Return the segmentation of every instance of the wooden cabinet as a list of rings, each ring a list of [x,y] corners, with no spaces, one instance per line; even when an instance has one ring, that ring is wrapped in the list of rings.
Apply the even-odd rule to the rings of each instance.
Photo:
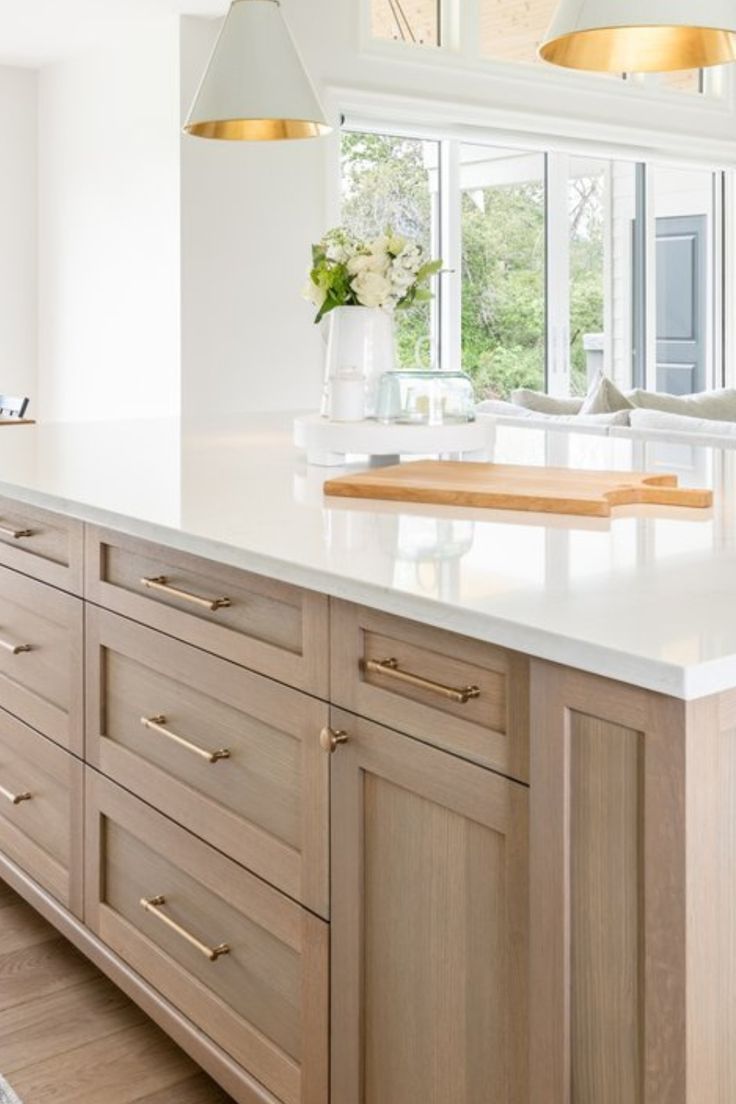
[[[72,593],[81,595],[83,587],[83,523],[55,513],[0,496],[0,564]]]
[[[329,916],[328,851],[329,760],[320,747],[319,734],[328,721],[327,704],[111,613],[88,605],[86,625],[87,675],[87,761],[261,877],[325,917]]]
[[[332,1104],[527,1104],[527,842],[528,788],[401,734],[346,713],[334,712],[332,727],[347,734],[347,741],[337,746],[332,762]]]
[[[87,810],[85,922],[104,942],[285,1104],[327,1104],[327,1025],[328,925],[114,784],[87,767]]]
[[[528,780],[528,658],[505,649],[340,601],[331,604],[332,700],[336,705],[410,734],[422,740],[523,781]]]
[[[86,568],[85,597],[95,603],[292,686],[324,698],[328,697],[328,599],[324,596],[168,548],[89,526],[86,535]]]
[[[83,605],[79,599],[13,571],[0,567],[0,707],[14,714],[64,747],[81,756],[83,752]]]
[[[79,917],[82,912],[82,844],[83,766],[79,760],[0,709],[0,852],[17,864],[59,901]]]
[[[689,704],[551,664],[106,530],[87,527],[84,602],[78,598],[82,529],[76,523],[0,499],[0,872],[184,1045],[240,1104],[732,1104],[736,1095],[736,691]],[[81,826],[86,779],[84,860]]]

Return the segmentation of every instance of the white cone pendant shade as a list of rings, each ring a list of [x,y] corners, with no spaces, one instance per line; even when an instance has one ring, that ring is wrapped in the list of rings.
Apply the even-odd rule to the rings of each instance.
[[[544,60],[563,67],[604,72],[660,72],[701,68],[736,61],[736,3],[732,0],[560,0],[558,10],[539,53]]]
[[[189,133],[199,137],[240,141],[260,141],[318,137],[330,131],[325,115],[281,12],[278,0],[234,0],[214,50],[184,129]]]

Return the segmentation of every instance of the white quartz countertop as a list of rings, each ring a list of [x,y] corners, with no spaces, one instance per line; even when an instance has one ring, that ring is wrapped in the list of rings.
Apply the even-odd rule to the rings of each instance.
[[[505,426],[498,426],[493,458],[503,462],[678,473],[682,484],[715,489],[713,510],[680,510],[656,507],[626,507],[609,520],[323,498],[322,485],[340,469],[309,468],[291,443],[291,419],[284,416],[231,418],[214,426],[188,426],[172,420],[48,425],[0,428],[0,493],[305,587],[682,698],[695,698],[736,686],[736,451],[660,440],[651,442]]]

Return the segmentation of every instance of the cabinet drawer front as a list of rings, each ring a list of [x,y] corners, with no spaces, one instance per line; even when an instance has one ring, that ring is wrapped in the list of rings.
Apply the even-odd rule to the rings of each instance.
[[[332,695],[336,704],[520,780],[528,780],[528,704],[529,682],[527,658],[494,646],[343,602],[332,602],[331,628],[332,650]]]
[[[30,575],[42,581],[77,594],[82,594],[83,576],[83,527],[81,522],[4,497],[0,497],[0,564]]]
[[[87,767],[87,851],[85,919],[89,927],[138,972],[285,1104],[327,1104],[327,925],[195,837]]]
[[[81,865],[83,768],[80,761],[0,709],[0,852],[13,861],[68,908],[81,916]]]
[[[87,597],[93,602],[286,683],[322,697],[328,696],[328,599],[294,587],[125,536],[87,528]]]
[[[111,613],[87,607],[87,758],[93,765],[266,880],[326,917],[328,910],[328,842],[329,758],[319,746],[320,729],[328,723],[328,707],[322,702]]]
[[[81,755],[83,746],[82,715],[83,678],[83,606],[81,600],[10,570],[0,567],[0,708],[6,709],[63,746]]]

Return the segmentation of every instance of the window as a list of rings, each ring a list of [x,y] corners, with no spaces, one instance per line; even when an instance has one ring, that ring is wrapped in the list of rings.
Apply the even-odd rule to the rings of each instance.
[[[704,92],[704,72],[700,70],[686,70],[667,73],[656,74],[661,88],[692,94],[698,94]]]
[[[419,239],[432,256],[442,256],[446,269],[435,282],[435,301],[397,314],[397,359],[401,367],[461,368],[473,378],[478,398],[505,398],[517,387],[544,388],[557,395],[583,395],[596,372],[602,369],[622,387],[640,386],[682,394],[715,386],[722,378],[722,295],[724,268],[722,201],[725,174],[706,169],[648,164],[553,151],[543,152],[448,140],[436,141],[369,133],[345,132],[342,142],[342,219],[359,236],[380,235],[388,226]]]
[[[499,63],[533,65],[538,72],[551,68],[539,60],[537,51],[553,19],[558,0],[476,0],[467,15],[467,0],[360,0],[366,7],[371,35],[373,39],[426,47],[446,47],[450,52],[457,51],[465,57],[476,57]],[[661,93],[722,96],[722,83],[700,69],[666,74],[626,75],[629,87]],[[585,76],[619,81],[624,74],[589,74]],[[580,74],[567,72],[568,80],[579,80]],[[447,27],[449,44],[443,42],[443,27]],[[426,51],[425,56],[430,58],[433,51]]]
[[[417,45],[436,46],[440,44],[440,0],[370,0],[372,34],[374,38],[406,42]]]
[[[571,157],[569,163],[568,182],[569,258],[569,292],[570,340],[569,344],[570,390],[573,395],[584,395],[588,389],[589,377],[598,368],[611,367],[605,364],[609,333],[606,298],[607,288],[607,252],[606,248],[607,214],[607,200],[610,188],[610,164],[605,161]]]
[[[437,206],[439,194],[439,146],[437,142],[408,139],[393,136],[359,133],[346,133],[342,142],[342,222],[356,236],[368,239],[378,237],[388,228],[421,242],[429,256],[439,255],[439,224]],[[435,297],[434,303],[420,304],[396,314],[398,363],[403,367],[430,367],[438,360],[437,339],[439,321]]]
[[[497,60],[513,62],[538,62],[537,50],[552,20],[558,0],[480,0],[480,51],[483,56]]]
[[[516,387],[544,388],[545,376],[545,274],[546,242],[545,155],[520,153],[486,146],[463,145],[460,150],[461,223],[462,241],[462,365],[472,376],[480,393],[504,395]]]

